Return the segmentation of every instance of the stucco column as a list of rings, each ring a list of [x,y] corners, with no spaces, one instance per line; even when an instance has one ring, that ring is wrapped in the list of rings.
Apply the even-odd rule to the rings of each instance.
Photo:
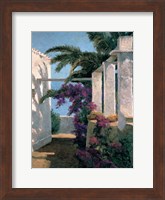
[[[118,73],[119,78],[118,81],[118,86],[119,108],[119,128],[122,129],[124,128],[128,118],[133,118],[133,77],[132,73],[133,63],[133,54],[131,53],[119,53],[118,56],[118,68],[119,66]]]
[[[129,119],[130,122],[132,118],[133,120],[133,38],[130,36],[123,36],[118,39],[118,45],[117,49],[113,50],[110,55],[115,55],[117,56],[118,76],[118,126],[120,130],[124,129],[125,126]]]
[[[102,112],[102,72],[100,72],[96,71],[92,73],[92,100],[97,106],[96,110],[99,112]]]
[[[103,63],[104,67],[103,69],[104,73],[104,112],[105,116],[112,115],[112,114],[116,114],[116,107],[115,90],[115,65],[110,63],[106,61]]]

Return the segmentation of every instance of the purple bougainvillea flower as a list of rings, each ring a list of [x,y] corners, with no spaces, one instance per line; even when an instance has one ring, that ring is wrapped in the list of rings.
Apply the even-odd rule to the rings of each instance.
[[[55,99],[57,99],[56,108],[58,108],[63,105],[66,101],[67,98],[71,104],[69,108],[69,110],[68,115],[75,114],[74,117],[74,125],[75,129],[74,132],[79,138],[84,140],[84,137],[86,137],[88,120],[87,119],[87,115],[89,115],[92,110],[96,109],[96,105],[92,102],[91,103],[92,97],[92,91],[91,87],[84,86],[84,85],[80,83],[75,84],[68,83],[70,84],[63,84],[60,89],[61,90],[56,91],[54,98]],[[99,124],[104,126],[104,122],[103,124]]]
[[[58,99],[57,103],[57,107],[58,107],[65,103],[65,99],[61,97],[61,98]]]
[[[88,95],[86,90],[84,88],[82,91],[82,95],[83,97],[87,97],[87,95]]]
[[[80,157],[81,159],[86,160],[91,159],[91,154],[85,150],[83,150],[77,149],[76,154],[76,156]]]
[[[88,106],[87,106],[91,111],[95,110],[97,106],[96,105],[94,102],[89,102]]]
[[[107,127],[108,123],[109,125],[109,120],[104,117],[103,115],[100,115],[96,117],[97,123],[98,126],[101,127]]]
[[[101,166],[105,166],[113,168],[114,168],[118,167],[110,160],[102,160],[101,162]]]

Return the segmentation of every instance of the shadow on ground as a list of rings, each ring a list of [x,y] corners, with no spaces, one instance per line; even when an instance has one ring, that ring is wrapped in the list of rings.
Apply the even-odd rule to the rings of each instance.
[[[47,145],[32,153],[32,168],[78,168],[79,166],[79,162],[75,156],[76,148],[76,147],[73,143],[73,141],[74,137],[68,135],[66,138],[65,134],[58,134],[58,136],[56,135],[53,136],[52,141],[51,143]]]

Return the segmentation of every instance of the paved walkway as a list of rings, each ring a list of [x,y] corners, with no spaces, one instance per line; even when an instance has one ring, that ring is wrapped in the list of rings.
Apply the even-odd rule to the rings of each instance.
[[[73,140],[75,137],[75,135],[73,134],[68,134],[60,133],[62,134],[58,134],[52,135],[52,142],[49,144],[32,153],[32,168],[78,168],[78,165],[79,163],[75,156],[76,148],[74,144],[73,145]]]

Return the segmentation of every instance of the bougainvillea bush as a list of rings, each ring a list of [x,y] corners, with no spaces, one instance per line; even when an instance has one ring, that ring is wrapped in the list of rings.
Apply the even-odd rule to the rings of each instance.
[[[102,115],[96,117],[97,123],[96,122],[96,127],[94,129],[94,133],[92,137],[90,137],[89,143],[89,147],[85,149],[82,150],[78,149],[76,153],[76,155],[80,162],[81,166],[81,167],[92,168],[133,168],[132,157],[131,155],[133,151],[132,143],[133,145],[133,140],[131,132],[126,134],[120,133],[118,134],[118,138],[115,142],[110,138],[112,131],[109,120],[107,119]]]
[[[88,116],[96,109],[96,105],[92,102],[91,103],[92,97],[92,92],[90,87],[85,86],[80,83],[75,84],[63,84],[60,90],[56,91],[57,90],[50,90],[44,98],[51,97],[58,100],[56,106],[58,108],[66,102],[67,98],[71,103],[68,114],[69,115],[73,114],[74,118],[74,124],[75,128],[74,132],[76,135],[75,143],[77,146],[76,156],[80,163],[80,167],[87,168],[129,168],[133,166],[131,157],[132,147],[132,134],[120,137],[118,137],[118,141],[112,141],[110,137],[111,133],[110,120],[102,114],[96,115],[96,126],[94,129],[93,135],[89,141],[89,146],[90,147],[86,148],[86,137],[88,122]],[[95,117],[95,112],[93,112],[93,113]]]
[[[68,83],[70,84],[64,84],[62,85],[60,90],[49,90],[45,96],[39,101],[42,102],[48,97],[51,97],[57,100],[56,108],[60,107],[61,106],[66,103],[66,99],[68,99],[70,103],[71,101],[71,105],[69,108],[68,116],[73,114],[74,118],[74,123],[75,129],[74,134],[75,132],[76,136],[75,142],[80,149],[84,149],[86,145],[86,136],[88,120],[87,117],[90,113],[90,112],[96,108],[96,106],[92,101],[91,103],[92,96],[92,92],[91,87],[84,86],[83,84],[79,83],[74,84]]]

